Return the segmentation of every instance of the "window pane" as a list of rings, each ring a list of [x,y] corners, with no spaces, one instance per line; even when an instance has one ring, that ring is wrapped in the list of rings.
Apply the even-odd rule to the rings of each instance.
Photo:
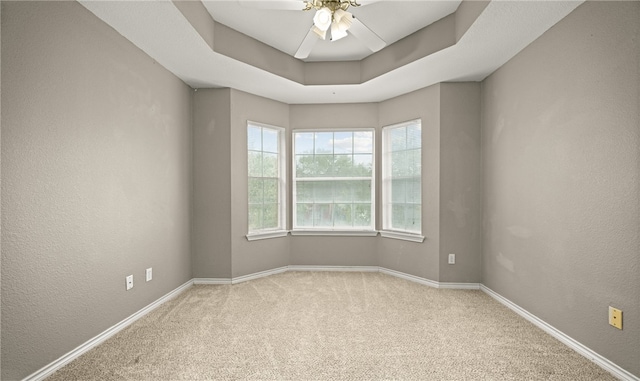
[[[319,132],[315,134],[315,154],[333,154],[333,144],[332,146],[333,138],[333,132],[324,133],[326,132]]]
[[[313,145],[307,141],[310,133],[302,133],[294,132],[294,141],[296,145],[295,168],[294,179],[296,179],[294,201],[296,220],[293,228],[350,228],[356,227],[373,229],[371,205],[373,192],[371,185],[374,174],[373,140],[375,132],[370,131],[341,131],[313,132]],[[356,209],[360,214],[360,219],[356,226]],[[352,180],[356,176],[367,180]]]
[[[333,176],[333,159],[334,161],[333,155],[315,155],[315,171],[314,176]]]
[[[369,154],[357,154],[353,156],[354,167],[353,171],[353,175],[359,177],[368,177],[372,176],[373,160],[373,155]]]
[[[421,233],[421,200],[422,168],[421,148],[422,144],[421,135],[421,121],[416,121],[383,129],[383,145],[385,152],[383,159],[383,185],[382,189],[383,195],[383,211],[390,214],[383,217],[383,229],[403,230],[417,233]]]
[[[420,205],[406,205],[406,215],[405,228],[410,231],[420,231],[421,225],[421,209]]]
[[[333,171],[335,176],[338,177],[346,177],[351,175],[353,171],[352,159],[352,155],[334,155]]]
[[[262,228],[262,213],[263,207],[260,203],[260,205],[249,205],[249,213],[248,220],[249,226],[249,231],[253,231],[258,230]]]
[[[313,155],[296,155],[296,177],[311,177],[315,175],[315,160]]]
[[[396,229],[405,230],[405,211],[404,204],[392,204],[392,215],[391,228]]]
[[[323,181],[321,182],[314,182],[314,200],[317,204],[318,202],[325,203],[329,203],[333,202],[333,189],[334,181]]]
[[[406,199],[407,203],[417,204],[421,204],[421,178],[415,178],[407,180]]]
[[[272,229],[278,227],[278,212],[279,206],[276,202],[275,204],[268,204],[264,205],[263,210],[263,224],[262,228],[267,228]]]
[[[247,124],[247,165],[248,181],[247,190],[248,216],[248,229],[249,233],[259,232],[266,229],[270,230],[283,228],[282,224],[286,223],[284,214],[283,194],[286,190],[280,189],[284,181],[282,172],[284,156],[283,147],[280,146],[282,135],[282,130],[258,125]]]
[[[297,225],[301,227],[313,227],[313,204],[304,204],[298,203],[300,204],[296,204],[296,211]]]
[[[392,179],[391,195],[391,199],[393,203],[404,203],[406,200],[406,180],[402,179]]]
[[[313,182],[308,182],[297,182],[296,187],[296,198],[298,202],[313,202]]]
[[[354,204],[354,227],[369,227],[372,225],[371,212],[371,204]]]
[[[407,152],[407,174],[415,176],[416,175],[420,175],[421,171],[421,149],[413,149],[408,151]]]
[[[314,204],[313,207],[314,214],[313,221],[313,226],[320,227],[328,227],[332,226],[332,221],[331,204]]]
[[[295,154],[313,154],[314,150],[314,133],[295,133]]]
[[[248,187],[248,200],[249,204],[263,204],[263,180],[260,178],[249,178]]]
[[[247,134],[248,150],[260,151],[262,149],[261,132],[262,128],[259,127],[249,126],[247,130]]]
[[[263,182],[264,187],[263,188],[263,198],[265,203],[278,203],[279,198],[278,195],[278,179],[264,179]]]
[[[334,227],[353,227],[352,208],[352,204],[334,204]]]
[[[390,132],[391,146],[391,150],[394,151],[402,150],[406,149],[406,128],[393,128]]]
[[[267,129],[263,129],[263,146],[262,150],[265,152],[278,153],[278,132],[275,130]]]
[[[278,177],[278,154],[270,153],[263,153],[263,177],[271,177],[275,178]]]
[[[407,160],[407,151],[394,151],[391,155],[391,161],[392,159],[391,167],[391,171],[392,177],[406,176],[409,172],[407,168],[408,165]]]
[[[354,134],[354,153],[373,153],[373,131],[355,131]]]
[[[353,197],[354,202],[366,202],[371,203],[371,180],[360,180],[358,181],[353,181],[353,188],[354,192]]]
[[[407,127],[407,149],[416,148],[421,148],[421,124],[414,124]]]
[[[262,177],[262,152],[250,151],[248,153],[248,176],[253,177]]]
[[[333,146],[334,144],[334,154],[349,154],[353,152],[353,132],[335,132],[334,135]]]
[[[353,199],[354,188],[355,182],[346,180],[348,181],[334,181],[334,202],[351,202]]]

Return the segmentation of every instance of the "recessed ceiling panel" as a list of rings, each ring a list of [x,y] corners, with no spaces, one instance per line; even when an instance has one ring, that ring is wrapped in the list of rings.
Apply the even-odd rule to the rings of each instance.
[[[227,1],[213,0],[205,0],[203,3],[214,20],[290,55],[294,56],[313,23],[312,19],[315,11],[302,11],[304,4],[302,0],[270,1],[231,0]],[[454,12],[460,4],[460,0],[450,1],[380,1],[358,7],[350,7],[349,11],[368,27],[388,45],[421,29]],[[371,50],[361,41],[353,35],[337,41],[319,40],[314,46],[306,61],[335,61],[360,60],[372,54]],[[286,10],[292,3],[300,3],[299,10]],[[271,2],[276,9],[268,9]]]

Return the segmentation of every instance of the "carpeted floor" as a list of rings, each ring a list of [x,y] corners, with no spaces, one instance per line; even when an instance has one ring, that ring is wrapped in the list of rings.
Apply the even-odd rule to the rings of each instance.
[[[384,380],[615,380],[608,373],[479,291],[437,289],[378,273],[328,272],[288,272],[234,285],[194,286],[55,373],[47,380]]]

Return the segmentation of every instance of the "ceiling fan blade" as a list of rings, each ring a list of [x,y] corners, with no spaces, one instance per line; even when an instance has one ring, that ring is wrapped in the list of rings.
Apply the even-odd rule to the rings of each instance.
[[[238,0],[241,6],[251,8],[261,9],[280,10],[295,10],[299,11],[304,9],[305,5],[303,1],[299,0]]]
[[[386,46],[386,42],[383,40],[357,18],[354,16],[350,27],[348,31],[361,41],[364,45],[368,47],[371,51],[376,52],[380,50]]]
[[[303,40],[295,54],[294,57],[300,59],[304,59],[308,57],[313,47],[319,38],[314,32],[312,26]]]

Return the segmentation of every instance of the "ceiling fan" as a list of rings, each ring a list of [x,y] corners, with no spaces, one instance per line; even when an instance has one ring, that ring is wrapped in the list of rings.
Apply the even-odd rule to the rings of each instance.
[[[351,34],[357,38],[368,48],[373,52],[377,52],[386,46],[386,42],[379,37],[369,28],[347,10],[351,7],[359,7],[376,1],[370,0],[363,4],[359,3],[358,0],[311,0],[263,1],[240,0],[242,5],[264,9],[316,11],[313,20],[313,24],[302,41],[293,57],[300,59],[307,58],[318,39],[336,41]]]

